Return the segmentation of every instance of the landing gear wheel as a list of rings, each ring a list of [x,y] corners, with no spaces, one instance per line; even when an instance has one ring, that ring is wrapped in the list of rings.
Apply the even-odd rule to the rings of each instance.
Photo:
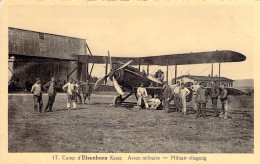
[[[123,102],[122,97],[123,96],[118,96],[114,98],[113,103],[114,107],[117,107],[122,105],[122,100]]]

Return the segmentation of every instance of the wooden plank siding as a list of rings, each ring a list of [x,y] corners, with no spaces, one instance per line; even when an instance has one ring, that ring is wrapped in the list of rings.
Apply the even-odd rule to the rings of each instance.
[[[25,83],[29,80],[34,83],[35,82],[35,78],[39,77],[43,83],[47,83],[53,75],[58,81],[59,81],[63,84],[67,82],[69,78],[77,79],[77,76],[80,80],[85,79],[85,75],[80,72],[75,71],[72,73],[70,73],[78,67],[78,55],[86,55],[86,43],[85,39],[64,36],[33,31],[26,30],[14,28],[9,28],[8,34],[9,40],[8,44],[9,50],[9,60],[8,64],[9,72],[9,81],[15,83],[16,87],[21,88],[25,88]],[[68,78],[68,73],[70,75]]]
[[[74,54],[81,55],[85,55],[86,49],[85,47],[86,43],[85,39],[64,36],[51,34],[32,31],[20,29],[12,28],[9,27],[9,54],[12,54],[28,56],[35,56],[42,57],[55,58],[71,60],[77,60],[77,58]]]

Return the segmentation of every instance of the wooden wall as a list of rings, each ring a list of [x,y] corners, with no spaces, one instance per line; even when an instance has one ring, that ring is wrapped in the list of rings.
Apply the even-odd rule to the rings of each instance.
[[[76,38],[57,35],[38,32],[19,29],[13,28],[9,28],[8,36],[9,38],[9,54],[11,54],[31,56],[46,57],[64,59],[77,60],[77,58],[74,54],[84,55],[86,51],[86,41],[83,39]]]

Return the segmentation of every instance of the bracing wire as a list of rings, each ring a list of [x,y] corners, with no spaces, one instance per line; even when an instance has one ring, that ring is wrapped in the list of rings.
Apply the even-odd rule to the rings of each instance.
[[[152,75],[155,71],[156,70],[158,70],[159,66],[158,66],[154,69],[153,70],[151,73],[148,74]]]
[[[209,69],[210,66],[207,67],[199,73],[196,75],[199,75],[204,72],[208,69]]]

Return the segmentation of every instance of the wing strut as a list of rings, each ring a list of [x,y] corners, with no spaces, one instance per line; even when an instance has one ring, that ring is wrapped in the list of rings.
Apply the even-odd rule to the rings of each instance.
[[[212,62],[211,73],[211,81],[213,81],[213,64]]]
[[[108,66],[108,62],[109,58],[108,57],[106,62],[105,69],[105,75],[107,75],[108,71],[107,72]],[[107,79],[105,79],[105,85],[107,83]]]
[[[220,75],[221,67],[221,63],[219,63],[219,87],[220,85]]]
[[[166,77],[167,84],[169,84],[168,81],[168,75],[169,63],[169,59],[167,57],[167,64]]]
[[[140,73],[140,68],[141,64],[140,57],[138,61],[139,63],[138,64],[139,66],[138,69]]]
[[[176,85],[177,81],[176,82],[177,78],[176,80],[177,76],[177,64],[175,64],[175,81],[174,82]]]
[[[147,75],[149,75],[149,64],[147,64]]]

